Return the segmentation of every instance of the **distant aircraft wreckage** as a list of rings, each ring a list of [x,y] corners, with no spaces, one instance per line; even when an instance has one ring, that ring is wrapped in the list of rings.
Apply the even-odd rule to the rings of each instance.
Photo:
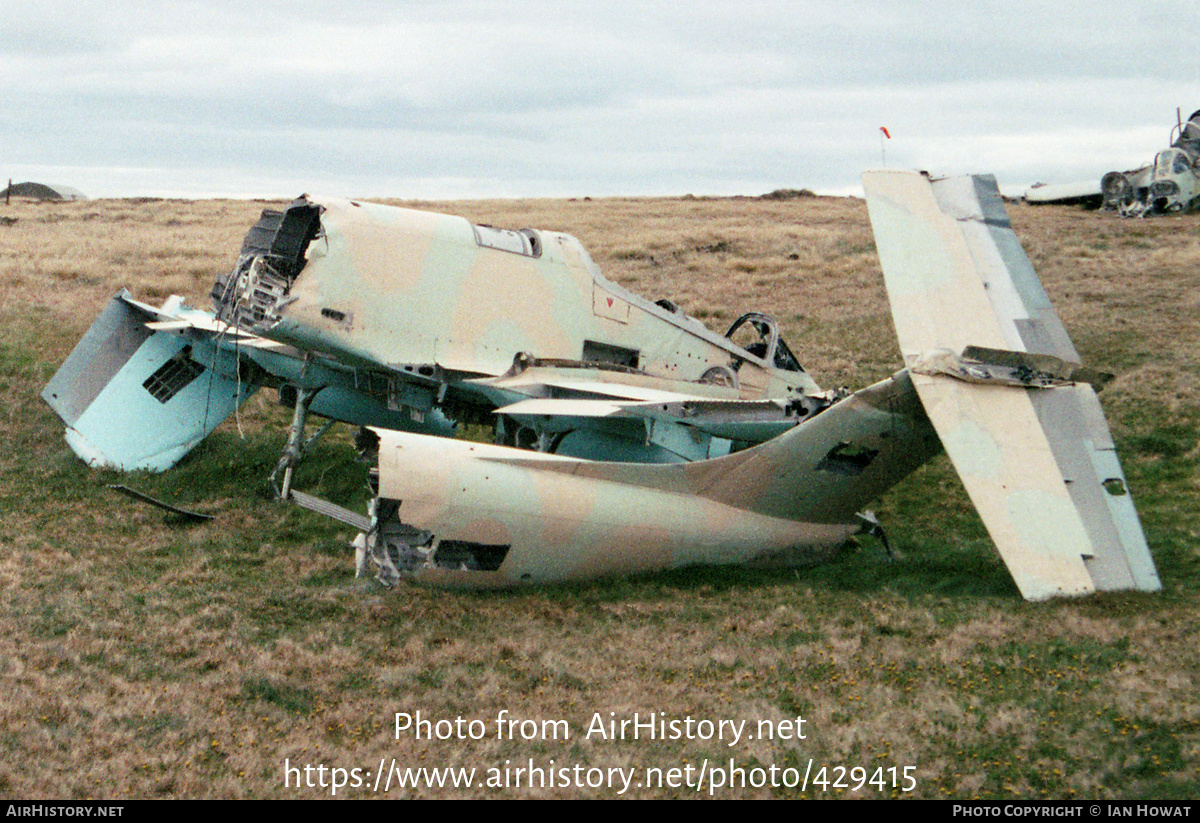
[[[1170,147],[1158,153],[1152,163],[1132,170],[1107,172],[1100,180],[1054,185],[1037,184],[1026,191],[1025,200],[1031,203],[1076,203],[1116,211],[1124,217],[1140,217],[1181,212],[1192,212],[1200,209],[1200,110],[1193,113],[1186,122],[1180,118],[1177,109],[1177,123],[1172,130]]]
[[[267,210],[247,236],[234,271],[218,279],[212,291],[215,314],[187,308],[175,297],[155,309],[122,292],[112,299],[42,394],[67,425],[67,443],[88,464],[127,470],[167,470],[260,387],[274,388],[295,411],[288,441],[271,479],[279,495],[359,529],[355,544],[360,574],[372,568],[386,584],[404,578],[444,586],[491,587],[570,580],[699,564],[792,563],[822,558],[857,531],[879,529],[864,507],[943,448],[948,453],[1022,594],[1028,599],[1160,586],[1093,384],[1104,377],[1084,368],[1010,226],[993,177],[933,178],[923,173],[878,171],[862,178],[906,368],[858,392],[822,390],[801,366],[769,314],[748,312],[721,336],[668,301],[650,302],[605,279],[576,239],[564,233],[474,225],[462,218],[345,200],[301,197],[282,212]],[[365,516],[292,489],[293,471],[315,436],[304,439],[308,414],[362,426],[359,443],[377,462],[370,475],[374,497]],[[493,445],[452,438],[462,421],[494,424]]]
[[[1124,216],[1143,216],[1183,211],[1194,211],[1200,208],[1200,122],[1200,111],[1195,111],[1185,123],[1177,117],[1177,124],[1172,131],[1170,147],[1158,153],[1151,164],[1132,171],[1106,173],[1101,181],[1104,208],[1116,210]]]

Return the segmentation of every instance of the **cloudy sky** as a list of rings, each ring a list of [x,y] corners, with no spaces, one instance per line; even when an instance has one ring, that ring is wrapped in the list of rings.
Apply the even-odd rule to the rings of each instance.
[[[573,2],[417,0],[292,0],[254,3],[0,0],[0,177],[73,185],[91,196],[294,196],[302,191],[362,197],[448,197],[757,194],[783,187],[851,194],[863,169],[885,165],[949,173],[991,171],[1005,190],[1018,192],[1033,181],[1068,182],[1140,165],[1167,144],[1178,106],[1185,117],[1200,106],[1200,16],[1185,4],[1155,0],[1005,0],[782,2]]]

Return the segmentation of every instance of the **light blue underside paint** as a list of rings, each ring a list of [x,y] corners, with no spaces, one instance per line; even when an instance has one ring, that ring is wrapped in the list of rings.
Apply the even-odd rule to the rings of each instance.
[[[158,332],[146,340],[68,430],[67,439],[73,450],[88,463],[127,471],[142,469],[159,472],[168,469],[210,433],[253,393],[256,387],[221,375],[236,374],[235,356],[228,352],[215,350],[210,343],[193,343],[192,359],[205,367],[204,371],[165,403],[159,401],[143,385],[147,378],[188,344],[189,340],[176,334]]]

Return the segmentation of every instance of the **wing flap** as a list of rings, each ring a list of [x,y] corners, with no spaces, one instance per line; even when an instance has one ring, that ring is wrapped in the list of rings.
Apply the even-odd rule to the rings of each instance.
[[[577,399],[533,398],[524,400],[496,409],[494,413],[517,416],[530,415],[593,418],[621,415],[631,403],[626,402],[602,400]]]

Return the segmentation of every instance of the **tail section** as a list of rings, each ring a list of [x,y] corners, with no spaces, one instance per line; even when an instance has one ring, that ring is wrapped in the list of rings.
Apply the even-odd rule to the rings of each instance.
[[[1023,596],[1032,600],[1110,590],[1161,588],[1099,401],[1091,384],[1096,374],[1078,366],[1078,355],[1011,228],[994,179],[990,176],[935,179],[923,173],[882,171],[863,174],[864,188],[900,344],[922,404]]]
[[[858,510],[938,451],[938,444],[904,371],[848,397],[765,443],[721,457],[685,463],[649,464],[577,459],[505,447],[380,430],[379,471],[373,523],[363,545],[389,580],[407,573],[426,583],[451,586],[503,586],[525,581],[546,582],[661,569],[691,564],[794,563],[818,560],[862,527]]]

